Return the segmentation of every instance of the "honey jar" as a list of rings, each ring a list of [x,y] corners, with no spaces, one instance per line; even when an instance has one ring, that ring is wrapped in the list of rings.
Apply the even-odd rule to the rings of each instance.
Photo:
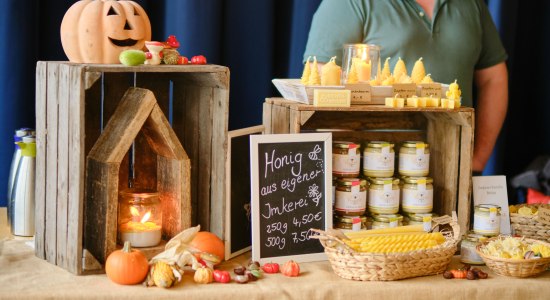
[[[402,226],[403,216],[398,214],[373,214],[372,217],[373,220],[372,225],[372,229],[387,228],[391,228],[395,227]]]
[[[332,170],[333,176],[340,177],[358,177],[360,174],[360,168],[361,156],[360,152],[359,145],[352,142],[340,141],[334,141],[332,149]]]
[[[500,213],[501,209],[500,206],[491,204],[481,204],[475,206],[474,211],[474,219],[473,232],[486,236],[495,236],[500,234]]]
[[[371,214],[391,214],[399,212],[400,198],[399,179],[391,177],[382,178],[369,178],[370,186],[369,184],[368,199],[368,209]]]
[[[460,251],[461,259],[460,257],[461,262],[466,264],[477,265],[481,265],[485,264],[483,260],[476,251],[476,246],[477,248],[478,243],[482,242],[488,238],[470,231],[463,238],[461,242]]]
[[[429,144],[419,141],[405,141],[401,146],[399,150],[398,167],[398,172],[400,175],[411,176],[427,176],[429,173],[429,161],[430,155]]]
[[[402,202],[401,207],[403,212],[416,213],[430,213],[433,209],[433,179],[429,177],[403,177],[402,196]]]
[[[359,216],[339,215],[335,215],[334,218],[334,228],[353,231],[366,230],[367,228],[367,222],[368,218],[365,216]]]
[[[367,198],[367,182],[365,179],[355,178],[341,178],[337,180],[335,196],[335,203],[334,208],[335,214],[341,215],[356,216],[364,215],[366,210]]]
[[[363,151],[363,174],[368,177],[389,177],[393,176],[394,172],[395,156],[394,148],[394,144],[388,142],[382,141],[372,141],[367,143],[367,144]]]

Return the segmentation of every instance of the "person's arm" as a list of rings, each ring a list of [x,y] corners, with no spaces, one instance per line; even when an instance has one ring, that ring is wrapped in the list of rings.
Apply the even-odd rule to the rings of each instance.
[[[474,150],[472,165],[472,171],[482,171],[489,159],[506,116],[508,101],[508,75],[506,66],[504,62],[493,66],[475,71],[475,81],[478,91],[477,107],[475,113],[475,127]]]

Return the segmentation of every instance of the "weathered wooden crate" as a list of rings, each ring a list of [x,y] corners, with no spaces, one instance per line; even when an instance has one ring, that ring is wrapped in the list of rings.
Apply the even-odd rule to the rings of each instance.
[[[191,214],[188,218],[192,225],[200,224],[202,229],[211,231],[223,238],[225,200],[225,169],[228,117],[229,81],[229,71],[227,67],[212,65],[174,66],[146,66],[128,67],[121,65],[77,64],[66,62],[38,62],[36,73],[36,124],[37,130],[36,195],[36,219],[35,254],[76,274],[87,273],[83,268],[83,261],[86,257],[86,243],[84,233],[87,223],[94,220],[85,220],[86,206],[85,200],[87,157],[129,87],[138,87],[152,91],[160,109],[170,122],[172,128],[191,161]],[[135,138],[135,187],[154,187],[159,179],[156,173],[149,172],[159,164],[156,153],[148,145],[147,136],[141,133]],[[121,164],[119,178],[120,186],[132,177],[129,173],[129,159],[127,154]]]
[[[452,211],[457,211],[459,223],[463,232],[469,228],[471,195],[472,191],[471,178],[471,160],[473,153],[474,109],[466,107],[450,110],[435,108],[406,108],[396,109],[373,105],[364,106],[360,105],[347,108],[323,108],[306,105],[278,98],[267,98],[263,108],[263,122],[266,133],[298,133],[322,131],[332,131],[334,140],[345,140],[359,142],[374,140],[384,140],[397,143],[409,140],[423,140],[430,144],[430,175],[434,181],[434,212],[451,215]]]

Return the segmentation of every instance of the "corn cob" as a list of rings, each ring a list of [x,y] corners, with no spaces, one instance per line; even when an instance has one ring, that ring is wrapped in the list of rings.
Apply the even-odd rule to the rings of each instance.
[[[432,248],[441,244],[446,240],[440,232],[433,232],[435,233],[417,234],[414,233],[410,234],[394,234],[371,236],[349,240],[345,240],[346,244],[353,249],[360,252],[383,253],[401,253],[416,250]]]

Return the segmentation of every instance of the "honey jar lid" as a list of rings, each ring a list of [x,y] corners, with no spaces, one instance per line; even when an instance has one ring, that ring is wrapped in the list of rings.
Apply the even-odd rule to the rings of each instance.
[[[382,184],[380,185],[389,184],[399,184],[400,182],[401,181],[397,178],[391,177],[369,177],[369,180],[371,184]]]
[[[335,215],[334,217],[336,222],[344,223],[348,223],[353,224],[354,219],[359,217],[362,223],[366,223],[367,221],[367,216],[352,216],[342,215],[344,216],[339,215]]]
[[[409,218],[409,220],[417,222],[423,222],[423,218],[426,217],[430,217],[435,218],[433,217],[438,217],[439,215],[435,213],[404,213],[406,212],[402,213],[407,217]]]
[[[405,141],[402,143],[402,147],[411,148],[415,148],[420,147],[429,148],[429,144],[426,143],[422,141]]]
[[[388,147],[388,146],[392,148],[394,147],[394,144],[386,141],[370,141],[367,143],[367,147],[378,148]]]
[[[399,214],[373,214],[372,217],[374,221],[388,223],[395,220],[400,221],[404,220],[403,219],[403,216]]]
[[[335,141],[334,140],[333,145],[334,148],[347,149],[359,148],[359,144],[353,143],[355,142],[343,141]]]
[[[337,185],[342,186],[354,186],[356,185],[365,186],[367,185],[367,181],[365,179],[357,178],[339,178],[337,181]]]
[[[477,210],[485,212],[490,212],[491,210],[497,208],[495,209],[499,212],[501,211],[501,207],[497,205],[491,204],[478,204],[480,205],[476,205],[475,208]]]
[[[405,183],[415,184],[428,183],[433,183],[433,179],[430,177],[418,177],[405,176],[403,179]]]

